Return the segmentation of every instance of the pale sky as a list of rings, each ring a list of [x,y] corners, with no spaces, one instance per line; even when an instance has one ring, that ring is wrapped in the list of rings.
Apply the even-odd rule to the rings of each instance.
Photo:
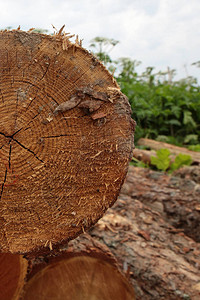
[[[165,71],[168,67],[177,69],[177,78],[182,78],[188,75],[198,77],[200,83],[200,69],[190,65],[192,63],[200,60],[200,0],[96,0],[36,0],[32,1],[26,0],[0,0],[0,29],[9,26],[16,28],[20,25],[22,30],[26,30],[33,27],[47,29],[53,33],[52,24],[59,30],[65,23],[66,27],[65,31],[74,34],[78,34],[83,41],[83,45],[87,50],[91,39],[97,36],[112,38],[121,41],[110,54],[112,58],[127,57],[141,61],[144,69],[149,66],[155,66],[157,71],[161,70]]]

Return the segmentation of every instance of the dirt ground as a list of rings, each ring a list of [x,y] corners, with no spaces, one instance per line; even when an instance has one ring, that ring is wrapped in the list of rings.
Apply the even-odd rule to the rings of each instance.
[[[117,259],[119,264],[134,287],[137,299],[170,299],[168,300],[179,299],[196,300],[200,299],[200,166],[188,167],[181,169],[172,175],[169,175],[147,169],[130,166],[127,176],[118,199],[114,206],[108,210],[104,217],[90,230],[90,235],[94,238],[108,246]]]

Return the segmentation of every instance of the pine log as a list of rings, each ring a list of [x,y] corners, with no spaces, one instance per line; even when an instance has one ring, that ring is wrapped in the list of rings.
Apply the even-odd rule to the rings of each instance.
[[[61,30],[53,36],[17,30],[0,32],[0,234],[1,252],[22,253],[44,251],[48,248],[53,249],[58,245],[74,238],[97,221],[103,214],[116,200],[127,171],[128,163],[132,156],[133,144],[134,122],[131,118],[131,110],[127,99],[120,91],[119,87],[113,77],[97,59],[89,52],[82,48],[77,38],[75,44],[69,41],[70,36]]]
[[[129,170],[128,177],[117,201],[113,207],[108,210],[106,214],[94,227],[90,232],[91,236],[108,246],[117,259],[122,268],[128,271],[136,294],[136,299],[149,300],[178,300],[187,299],[196,300],[200,299],[200,287],[199,283],[200,273],[200,244],[196,242],[191,238],[184,234],[183,230],[178,229],[171,225],[168,217],[163,208],[163,204],[162,200],[165,194],[165,189],[162,194],[162,186],[159,182],[160,188],[152,183],[145,180],[141,181],[142,176],[136,171],[140,168],[130,167],[131,175]],[[159,176],[156,173],[154,183]],[[151,191],[147,192],[150,185],[152,187]],[[142,193],[142,189],[146,190],[146,194]],[[176,192],[175,187],[170,192]],[[157,197],[160,193],[160,198]],[[150,170],[143,170],[146,172]],[[176,187],[178,193],[179,189]]]
[[[200,153],[198,152],[193,151],[186,149],[188,148],[180,147],[170,144],[153,140],[144,138],[142,138],[138,140],[137,144],[140,146],[145,146],[149,147],[154,150],[158,150],[164,148],[169,149],[171,153],[177,155],[181,153],[183,154],[190,155],[194,163],[200,163]]]
[[[24,291],[21,300],[41,300],[46,299],[59,300],[109,300],[113,299],[120,300],[134,300],[135,298],[133,289],[130,283],[119,268],[115,259],[108,248],[86,235],[82,235],[81,237],[69,243],[68,246],[64,247],[58,252],[39,260],[33,257],[30,272],[28,277],[28,281],[24,287]]]
[[[24,287],[24,281],[27,274],[28,263],[26,259],[24,259],[21,255],[6,253],[1,253],[0,256],[0,300],[19,300],[19,297]]]

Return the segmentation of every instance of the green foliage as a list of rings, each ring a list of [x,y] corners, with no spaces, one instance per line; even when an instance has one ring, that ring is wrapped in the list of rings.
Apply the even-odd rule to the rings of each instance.
[[[200,152],[200,144],[196,144],[198,145],[190,145],[188,148],[188,149],[193,151]]]
[[[172,81],[176,71],[168,68],[166,72],[162,72],[154,73],[154,67],[147,67],[144,73],[139,74],[136,69],[142,62],[123,57],[113,62],[111,58],[108,54],[118,43],[116,40],[97,37],[91,41],[91,47],[96,50],[97,57],[107,65],[109,63],[109,70],[116,70],[116,78],[120,86],[123,93],[127,95],[131,105],[133,113],[133,117],[137,123],[135,138],[137,142],[140,137],[146,137],[181,146],[183,144],[198,144],[200,140],[200,89],[195,79],[191,77],[178,81]],[[172,172],[185,165],[190,165],[192,161],[191,156],[182,154],[177,155],[173,163],[171,163],[170,156],[171,152],[167,149],[161,149],[156,152],[156,157],[151,157],[151,164],[159,170]],[[132,165],[143,167],[150,167],[134,158],[132,161]],[[193,64],[200,68],[200,61]],[[193,149],[199,149],[197,146],[193,145]],[[107,51],[108,47],[111,50]]]
[[[187,166],[191,165],[192,161],[192,159],[190,155],[181,154],[180,152],[180,154],[176,156],[175,161],[171,164],[170,169],[171,173],[172,172],[176,170],[185,165],[189,165]]]
[[[191,134],[187,135],[184,139],[184,143],[186,144],[193,143],[197,143],[198,141],[198,135],[196,134]]]
[[[167,144],[173,144],[177,146],[182,146],[182,142],[181,144],[176,137],[172,136],[159,135],[154,139],[161,142],[169,143]]]
[[[136,159],[136,158],[133,157],[131,162],[129,163],[132,165],[138,167],[144,168],[148,168],[149,166],[149,165],[144,163],[144,162],[141,161]]]
[[[185,165],[191,165],[192,161],[192,159],[190,155],[181,154],[181,153],[176,156],[174,162],[172,163],[170,163],[170,151],[167,149],[161,149],[156,151],[156,157],[152,156],[151,159],[151,164],[155,166],[158,170],[164,171],[164,172],[168,170],[170,173],[176,170]]]
[[[165,171],[169,168],[170,164],[170,151],[167,149],[161,149],[156,151],[156,157],[152,156],[151,159],[151,164],[155,166],[159,170]]]
[[[109,55],[109,54],[112,50],[112,49],[120,42],[116,40],[103,37],[95,37],[95,38],[91,40],[90,47],[91,48],[92,48],[94,53],[100,61],[101,60],[106,65],[112,62],[111,58]]]
[[[160,72],[155,73],[153,67],[147,67],[145,71],[139,73],[137,69],[141,62],[136,60],[132,60],[126,57],[120,58],[113,62],[110,56],[110,52],[119,42],[112,39],[98,37],[92,40],[91,46],[96,54],[106,65],[111,71],[115,70],[115,76],[120,86],[122,91],[129,99],[133,112],[132,116],[136,120],[137,124],[135,135],[135,141],[142,137],[150,138],[160,140],[178,145],[193,144],[200,144],[200,88],[195,78],[190,76],[175,82],[174,77],[176,70],[167,68],[167,72]],[[200,67],[200,60],[192,64],[197,67]]]
[[[0,30],[11,30],[12,28],[12,26],[8,26],[5,28],[1,28]]]
[[[135,135],[136,141],[141,137],[156,139],[160,136],[166,137],[166,142],[171,142],[175,144],[198,143],[200,139],[200,88],[192,84],[177,82],[172,83],[162,82],[156,77],[159,75],[152,74],[153,69],[151,68],[140,76],[136,71],[134,72],[135,61],[133,61],[128,73],[127,64],[126,64],[124,73],[123,69],[117,78],[123,92],[128,96],[133,112],[133,118],[137,121],[136,136]]]
[[[34,28],[33,27],[32,32],[40,33],[44,33],[48,34],[49,30],[40,28]],[[6,30],[4,29],[8,30],[12,30],[12,27],[11,26],[7,26],[6,28],[0,30]]]

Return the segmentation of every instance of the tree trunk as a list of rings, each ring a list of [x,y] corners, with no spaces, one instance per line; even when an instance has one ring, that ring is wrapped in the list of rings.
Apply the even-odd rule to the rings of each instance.
[[[149,300],[159,299],[178,300],[185,299],[198,300],[200,297],[200,287],[199,283],[200,273],[199,256],[200,258],[200,244],[196,242],[191,238],[184,234],[185,229],[175,228],[172,224],[173,217],[176,223],[175,215],[179,219],[180,214],[179,209],[183,208],[182,218],[184,213],[186,220],[192,213],[198,213],[195,220],[199,222],[198,200],[199,191],[193,185],[193,190],[184,195],[186,189],[180,191],[179,184],[184,187],[184,179],[179,178],[180,180],[178,185],[173,185],[175,179],[161,173],[139,168],[130,167],[128,175],[117,202],[95,226],[90,232],[93,238],[97,239],[107,245],[118,260],[119,264],[128,272],[136,293],[136,299]],[[199,228],[194,226],[191,221],[190,233],[193,233],[194,238],[199,237]],[[174,216],[170,218],[166,208],[165,202],[171,203],[171,208],[174,208]],[[174,206],[175,200],[177,206]],[[169,183],[168,189],[167,182]]]
[[[41,300],[46,299],[59,300],[109,300],[113,299],[120,300],[134,300],[135,298],[133,289],[130,283],[119,269],[116,261],[108,248],[85,234],[68,244],[67,248],[63,247],[63,249],[52,255],[44,257],[42,261],[37,259],[32,259],[31,264],[32,267],[28,277],[28,281],[24,288],[24,292],[21,298],[23,300]]]
[[[59,245],[75,237],[95,223],[116,200],[127,171],[129,159],[132,157],[134,124],[131,118],[130,106],[126,97],[121,93],[118,85],[111,75],[99,61],[91,54],[81,47],[77,38],[75,44],[69,42],[69,36],[60,30],[57,35],[51,36],[17,30],[0,32],[0,185],[0,243],[2,252],[21,253],[44,251],[48,248],[53,249]]]
[[[23,289],[24,285],[24,280],[27,274],[28,263],[26,259],[25,259],[20,255],[15,254],[15,255],[8,253],[3,253],[5,254],[0,254],[0,299],[3,300],[19,300],[19,297]]]
[[[136,143],[140,146],[145,146],[149,147],[154,150],[158,150],[164,148],[169,149],[172,154],[177,155],[181,153],[183,154],[190,155],[193,161],[194,162],[199,164],[200,162],[200,153],[198,152],[193,151],[186,149],[188,148],[180,147],[170,144],[153,140],[144,138],[142,138]]]

